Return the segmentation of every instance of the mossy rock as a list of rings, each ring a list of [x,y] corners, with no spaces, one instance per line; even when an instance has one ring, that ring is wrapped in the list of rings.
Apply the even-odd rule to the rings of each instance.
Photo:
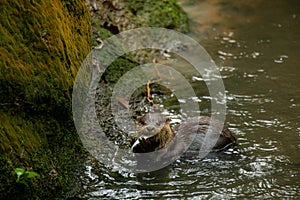
[[[105,28],[111,31],[111,33],[116,34],[123,31],[135,28],[144,27],[157,27],[168,28],[176,30],[185,33],[189,31],[188,24],[188,19],[187,15],[180,6],[176,0],[111,0],[106,1],[97,1],[98,10],[92,10],[92,16],[95,21],[100,25]]]
[[[188,18],[186,14],[180,6],[176,0],[148,0],[142,1],[144,0],[133,0],[135,1],[128,0],[124,0],[129,9],[131,13],[137,17],[142,19],[143,26],[147,26],[162,27],[176,30],[182,32],[188,32]]]
[[[43,112],[47,110],[67,107],[66,102],[70,102],[73,83],[74,79],[82,61],[90,50],[90,32],[89,13],[85,6],[85,1],[60,1],[51,0],[38,2],[30,1],[32,3],[21,1],[6,1],[1,4],[1,26],[0,33],[1,37],[0,54],[1,58],[0,65],[1,66],[0,79],[1,88],[0,93],[0,101],[4,103],[14,105],[18,104],[24,108]]]
[[[77,166],[77,169],[81,169],[80,165],[83,161],[84,151],[81,143],[76,132],[75,128],[72,128],[72,121],[68,120],[59,122],[56,120],[41,116],[38,120],[36,117],[22,114],[14,115],[14,116],[1,112],[0,135],[1,140],[0,151],[0,199],[8,199],[13,196],[16,199],[42,199],[58,197],[65,197],[69,191],[69,187],[73,184],[73,178],[76,178],[74,166]],[[13,171],[17,168],[21,168],[38,173],[39,177],[27,180],[27,185],[16,182],[16,175]]]
[[[71,98],[74,79],[81,63],[91,50],[91,30],[90,17],[85,0],[59,1],[54,0],[40,1],[17,1],[1,1],[0,20],[0,54],[1,58],[0,65],[0,106],[0,142],[0,171],[1,175],[0,192],[0,199],[7,199],[11,197],[15,199],[42,199],[58,197],[65,197],[70,185],[73,174],[74,161],[80,161],[83,150],[72,120],[71,105]],[[41,176],[28,181],[27,187],[16,182],[16,177],[13,170],[18,167],[37,172]]]

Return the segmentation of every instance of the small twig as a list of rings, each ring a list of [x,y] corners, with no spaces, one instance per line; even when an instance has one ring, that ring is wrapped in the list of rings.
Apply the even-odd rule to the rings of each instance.
[[[146,97],[147,99],[150,103],[152,106],[154,103],[154,102],[151,96],[151,92],[150,89],[151,91],[150,86],[151,82],[150,79],[147,83],[146,90],[147,94]]]
[[[154,105],[154,102],[151,96],[151,91],[150,84],[160,82],[161,80],[160,76],[161,78],[161,76],[159,71],[156,66],[156,63],[158,63],[156,58],[153,59],[154,66],[156,73],[156,77],[157,75],[158,79],[150,80],[148,80],[146,90],[147,94],[146,97],[148,101],[149,101],[151,105]]]

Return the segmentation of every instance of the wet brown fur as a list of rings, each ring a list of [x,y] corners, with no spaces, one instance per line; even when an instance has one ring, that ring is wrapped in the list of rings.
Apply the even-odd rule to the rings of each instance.
[[[133,140],[132,145],[138,137],[139,143],[132,148],[134,153],[145,153],[155,151],[167,147],[175,136],[179,126],[175,126],[173,131],[170,125],[170,119],[168,118],[163,125],[163,123],[159,126],[150,130],[148,125],[143,126],[137,136]],[[209,117],[203,116],[198,117],[192,118],[186,121],[182,127],[185,133],[190,133],[195,131],[195,126],[197,129],[197,134],[206,134],[206,133],[210,124],[214,127],[219,127],[223,126],[222,132],[221,132],[217,142],[213,149],[221,149],[231,144],[236,144],[236,139],[227,127],[220,122]],[[141,135],[145,135],[151,130],[151,137],[147,138],[139,137]],[[189,137],[189,134],[185,135]]]

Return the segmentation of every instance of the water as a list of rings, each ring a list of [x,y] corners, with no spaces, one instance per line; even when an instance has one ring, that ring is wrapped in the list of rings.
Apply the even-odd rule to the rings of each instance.
[[[82,172],[75,196],[91,199],[101,199],[105,198],[126,199],[155,198],[178,199],[186,198],[197,199],[258,198],[299,198],[300,186],[300,180],[299,176],[300,162],[299,150],[300,144],[300,81],[299,77],[300,49],[300,3],[296,1],[220,1],[198,1],[182,0],[182,4],[191,19],[191,36],[197,39],[206,49],[220,68],[227,94],[227,123],[238,139],[239,147],[239,152],[232,151],[199,161],[179,159],[173,164],[161,170],[145,174],[138,174],[123,172],[114,172],[98,164],[91,159],[88,159]],[[198,80],[195,74],[193,85],[199,88],[198,94],[203,106],[200,105],[204,113],[209,113],[209,100],[202,82]]]

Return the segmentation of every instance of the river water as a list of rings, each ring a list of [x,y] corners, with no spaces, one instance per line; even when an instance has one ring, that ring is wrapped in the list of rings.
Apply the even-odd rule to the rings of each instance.
[[[299,69],[300,57],[300,3],[296,1],[279,0],[273,1],[255,0],[251,1],[193,0],[182,0],[181,3],[191,20],[191,31],[190,36],[197,40],[208,52],[219,67],[225,86],[227,98],[227,108],[226,123],[238,139],[238,152],[231,151],[215,156],[206,158],[201,161],[188,161],[179,159],[166,168],[150,173],[140,174],[111,171],[92,159],[87,160],[79,176],[79,182],[72,194],[80,198],[93,199],[154,199],[158,198],[171,199],[220,199],[243,198],[249,199],[274,198],[300,199],[300,156],[299,152],[300,142],[300,73]],[[201,111],[205,114],[209,114],[209,97],[198,75],[187,72],[190,76],[193,86],[198,89],[199,99]]]

